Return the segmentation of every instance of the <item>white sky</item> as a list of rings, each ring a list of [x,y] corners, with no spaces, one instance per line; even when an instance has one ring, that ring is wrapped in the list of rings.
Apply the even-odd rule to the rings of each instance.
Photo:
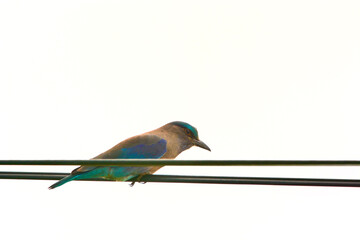
[[[186,121],[198,128],[201,139],[211,147],[212,153],[193,147],[177,159],[360,159],[360,93],[360,1],[195,1],[8,1],[2,0],[0,6],[0,159],[89,159],[131,136],[154,129],[174,120]],[[148,183],[130,188],[127,183],[73,182],[51,191],[46,188],[55,181],[1,180],[0,223],[2,236],[6,239],[277,239],[359,239],[358,225],[360,188],[290,187]],[[160,170],[160,174],[342,178],[360,178],[359,167],[167,167]],[[15,170],[68,172],[74,167],[18,167],[0,166],[1,171]]]

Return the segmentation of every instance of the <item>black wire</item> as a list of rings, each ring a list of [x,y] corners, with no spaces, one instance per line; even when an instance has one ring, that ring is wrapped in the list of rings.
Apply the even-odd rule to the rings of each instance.
[[[130,160],[126,159],[122,160],[116,159],[94,159],[90,160],[0,160],[0,165],[72,165],[95,166],[360,166],[360,160],[156,160],[132,159]]]
[[[164,166],[168,165],[177,166],[360,166],[360,160],[168,160],[120,159],[94,159],[90,160],[0,160],[0,165],[76,165],[99,166]],[[360,180],[342,179],[318,179],[296,178],[281,178],[225,177],[203,176],[157,175],[146,175],[141,178],[141,181],[150,182],[190,183],[230,184],[246,184],[269,185],[311,186],[327,186],[350,187],[360,187]],[[39,180],[58,180],[68,175],[67,173],[29,172],[0,172],[0,179],[16,179]],[[102,179],[90,179],[84,181],[107,181]],[[132,179],[128,182],[138,181],[138,179]]]
[[[299,186],[315,186],[338,187],[360,187],[360,180],[344,179],[331,179],[297,178],[273,178],[251,177],[234,177],[212,176],[197,176],[175,175],[145,175],[140,180],[134,179],[127,180],[127,182],[135,182],[142,181],[140,182],[185,183],[195,183],[218,184],[239,184],[262,185],[276,185]],[[14,179],[37,180],[58,180],[68,175],[68,173],[37,172],[0,172],[0,179]],[[82,181],[110,181],[112,180],[94,179],[90,179],[86,180],[79,180]]]

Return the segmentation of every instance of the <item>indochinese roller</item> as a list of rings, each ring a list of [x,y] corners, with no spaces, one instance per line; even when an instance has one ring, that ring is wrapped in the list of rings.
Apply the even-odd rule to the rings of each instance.
[[[175,121],[167,124],[157,129],[126,139],[103,153],[93,158],[94,159],[174,159],[183,151],[195,146],[211,151],[207,145],[199,139],[198,132],[196,128],[187,123],[179,121]],[[125,181],[132,178],[139,177],[156,172],[162,166],[131,167],[109,166],[80,166],[72,171],[70,175],[60,180],[48,188],[51,189],[58,187],[72,180],[99,178],[120,181]]]

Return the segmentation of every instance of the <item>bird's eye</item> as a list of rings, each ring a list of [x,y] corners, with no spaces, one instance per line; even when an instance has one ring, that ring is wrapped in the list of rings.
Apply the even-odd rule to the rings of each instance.
[[[192,135],[190,130],[189,129],[185,129],[185,131],[186,135],[191,136]]]

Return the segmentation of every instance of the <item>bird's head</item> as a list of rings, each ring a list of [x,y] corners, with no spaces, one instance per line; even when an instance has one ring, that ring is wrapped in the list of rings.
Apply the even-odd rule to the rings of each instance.
[[[187,123],[179,121],[175,121],[168,124],[166,125],[171,126],[172,130],[172,131],[176,133],[183,146],[184,150],[193,146],[195,146],[211,151],[211,150],[204,142],[199,139],[198,132],[196,128]]]

